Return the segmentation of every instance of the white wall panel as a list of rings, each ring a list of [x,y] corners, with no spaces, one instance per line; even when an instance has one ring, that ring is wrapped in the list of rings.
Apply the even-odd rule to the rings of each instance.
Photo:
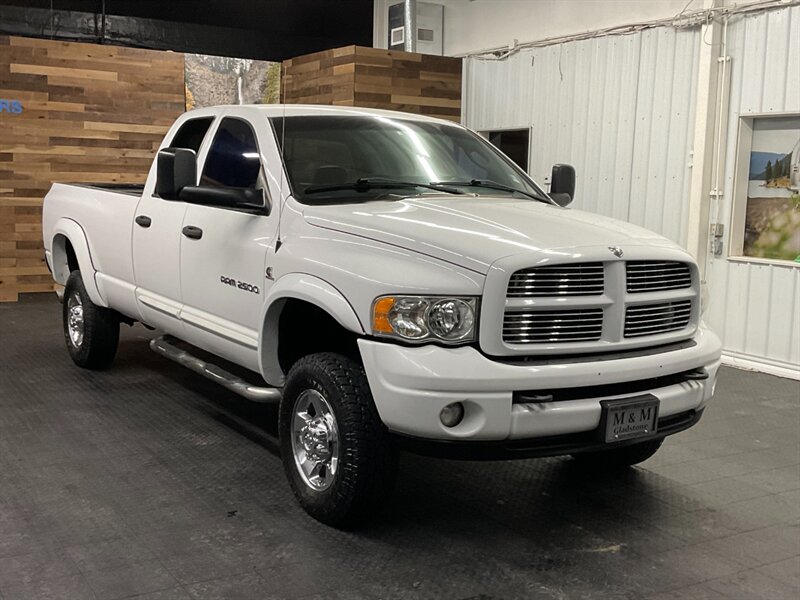
[[[700,41],[699,29],[681,30],[663,27],[625,36],[603,37],[522,51],[502,61],[467,59],[465,67],[463,122],[475,130],[531,126],[533,131],[529,173],[542,183],[555,162],[573,163],[578,173],[576,207],[626,220],[652,229],[685,244],[690,174],[691,131],[693,126],[697,60]]]
[[[699,29],[680,30],[664,27],[622,37],[604,37],[523,51],[499,62],[470,58],[465,61],[463,123],[476,130],[531,126],[533,131],[529,173],[542,183],[556,161],[574,164],[578,174],[576,207],[626,220],[652,229],[685,246],[687,239],[688,205],[699,48],[703,42]],[[800,364],[800,268],[790,265],[740,261],[723,256],[709,259],[707,276],[711,291],[711,305],[705,317],[719,334],[729,355],[769,367],[798,369]],[[727,26],[728,54],[732,57],[727,139],[724,151],[724,196],[719,205],[719,222],[725,224],[726,244],[731,228],[731,208],[739,116],[763,113],[800,112],[800,7],[794,6],[744,17],[733,17]]]
[[[750,262],[723,257],[710,258],[708,278],[713,299],[706,319],[722,337],[726,350],[735,356],[774,366],[795,369],[800,368],[800,267],[789,264]],[[731,88],[729,106],[724,185],[724,196],[719,207],[719,221],[726,226],[726,248],[731,225],[736,153],[740,117],[767,113],[800,112],[800,7],[796,6],[745,17],[737,17],[729,22],[727,34],[727,53],[731,58]]]
[[[515,38],[521,43],[596,30],[628,23],[641,22],[673,17],[687,7],[687,0],[466,0],[423,0],[427,2],[444,5],[444,55],[464,55],[489,48],[507,47]],[[375,47],[387,48],[387,36],[388,6],[401,0],[374,0],[374,20],[373,39]],[[687,10],[699,9],[703,2],[695,1]],[[744,4],[743,0],[736,0],[736,4]]]

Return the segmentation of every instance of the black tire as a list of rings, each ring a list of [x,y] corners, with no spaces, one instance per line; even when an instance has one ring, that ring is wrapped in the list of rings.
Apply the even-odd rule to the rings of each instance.
[[[574,454],[573,458],[584,466],[600,470],[613,470],[626,468],[641,463],[653,456],[659,449],[664,441],[663,437],[614,449]]]
[[[279,413],[279,427],[283,464],[295,496],[309,515],[330,526],[343,527],[361,522],[371,516],[391,491],[396,471],[397,453],[377,412],[362,365],[352,359],[333,353],[321,353],[303,357],[291,369],[288,375]],[[330,478],[329,487],[322,490],[314,489],[311,483],[307,483],[295,458],[293,442],[293,426],[296,404],[303,402],[301,395],[306,397],[315,392],[321,395],[335,418],[338,462],[336,471]]]
[[[69,276],[65,289],[62,310],[63,328],[68,351],[74,363],[82,368],[100,370],[109,367],[114,359],[118,348],[120,321],[116,311],[94,305],[86,290],[79,271],[73,271]],[[82,339],[73,339],[70,332],[71,310],[79,298],[82,311]]]

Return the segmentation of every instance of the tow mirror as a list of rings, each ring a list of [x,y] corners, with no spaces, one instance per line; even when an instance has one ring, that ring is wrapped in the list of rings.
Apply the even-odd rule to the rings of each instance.
[[[184,148],[167,148],[160,151],[157,156],[156,194],[164,200],[177,200],[182,189],[188,186],[195,186],[197,182],[196,163],[196,153],[192,150]]]
[[[551,176],[550,197],[559,205],[564,207],[570,204],[574,198],[576,179],[575,170],[573,166],[566,164],[557,164],[553,166]]]

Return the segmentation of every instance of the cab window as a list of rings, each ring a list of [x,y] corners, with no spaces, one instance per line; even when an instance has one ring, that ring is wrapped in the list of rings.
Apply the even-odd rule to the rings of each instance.
[[[246,121],[235,118],[225,118],[220,124],[206,159],[200,181],[201,186],[231,187],[244,188],[254,188],[258,186],[261,164],[255,134],[250,125]]]
[[[197,118],[188,120],[181,126],[172,139],[169,147],[190,149],[198,153],[201,145],[213,121],[213,117],[205,117],[203,118]]]

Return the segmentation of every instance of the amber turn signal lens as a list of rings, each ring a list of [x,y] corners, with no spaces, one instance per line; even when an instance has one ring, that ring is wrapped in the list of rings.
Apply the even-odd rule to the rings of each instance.
[[[373,333],[393,333],[393,329],[389,321],[389,313],[395,303],[395,298],[391,297],[383,297],[376,301],[373,307]]]

